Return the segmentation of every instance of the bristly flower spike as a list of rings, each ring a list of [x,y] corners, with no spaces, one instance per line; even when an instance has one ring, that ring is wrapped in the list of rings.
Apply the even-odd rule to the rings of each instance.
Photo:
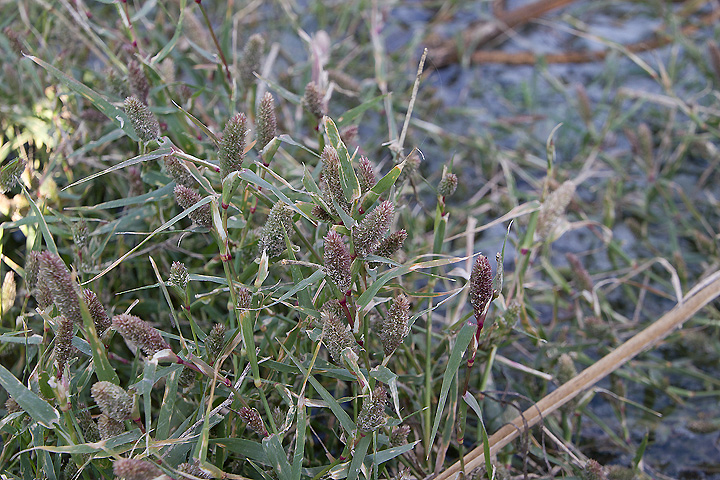
[[[240,65],[240,77],[243,85],[247,90],[255,81],[255,77],[254,72],[259,72],[265,41],[262,35],[256,33],[250,36],[243,50],[243,56]]]
[[[354,251],[356,255],[363,258],[373,253],[383,239],[391,224],[394,216],[394,207],[391,201],[384,201],[374,209],[366,215],[364,219],[352,229],[352,236]]]
[[[367,433],[376,430],[385,424],[387,420],[385,413],[385,408],[387,401],[387,392],[385,388],[382,384],[378,384],[373,390],[371,399],[367,398],[363,401],[362,407],[357,419],[357,427],[360,432]]]
[[[160,129],[158,121],[154,114],[150,110],[147,105],[136,97],[130,96],[125,99],[124,108],[136,133],[141,140],[145,142],[149,142],[158,138],[160,134]]]
[[[341,321],[338,314],[342,311],[340,304],[337,300],[331,300],[324,305],[321,313],[323,324],[322,330],[323,334],[323,342],[328,350],[333,361],[338,365],[342,365],[342,352],[347,348],[351,348],[354,352],[358,353],[358,346],[348,324]]]
[[[335,230],[330,230],[324,239],[324,268],[327,275],[338,288],[344,296],[351,288],[351,258],[349,253],[341,236]]]
[[[104,414],[117,421],[133,420],[134,400],[123,388],[108,381],[101,381],[94,384],[91,389],[91,395]]]
[[[277,134],[277,123],[274,100],[273,96],[270,92],[266,92],[263,97],[259,106],[256,118],[257,118],[257,141],[256,148],[261,151]]]
[[[74,322],[62,316],[59,319],[59,325],[55,337],[55,341],[54,354],[57,365],[58,373],[58,378],[61,378],[65,367],[74,350],[72,344],[72,340],[74,333]]]
[[[263,421],[257,409],[248,407],[242,407],[238,412],[239,415],[246,424],[254,431],[263,437],[267,437],[269,434],[266,429]]]
[[[180,291],[184,293],[187,287],[189,279],[189,273],[184,263],[178,261],[174,261],[171,266],[168,283]]]
[[[475,317],[478,325],[478,331],[482,329],[486,313],[487,306],[493,298],[492,271],[488,258],[483,255],[479,255],[476,260],[473,266],[469,282],[469,300],[474,310]]]
[[[83,297],[92,318],[98,336],[100,337],[105,333],[107,329],[111,327],[112,323],[104,307],[94,292],[88,289],[83,289]]]
[[[438,195],[442,197],[448,197],[452,195],[456,191],[458,184],[458,178],[456,174],[450,173],[446,173],[442,178],[438,186]]]
[[[152,356],[159,351],[170,348],[168,344],[161,335],[160,332],[138,317],[130,314],[121,314],[113,317],[112,322],[113,328],[127,341],[138,347],[148,356]]]
[[[361,189],[361,191],[363,194],[373,188],[377,182],[375,171],[373,165],[367,157],[362,156],[359,161],[359,166],[357,170],[357,175]]]
[[[385,356],[390,356],[403,341],[410,331],[409,318],[410,303],[406,295],[400,294],[394,301],[388,311],[387,317],[380,328],[379,333]]]
[[[247,117],[242,113],[238,113],[229,120],[226,124],[220,141],[219,152],[219,161],[221,170],[221,174],[223,178],[233,171],[239,171],[241,168],[246,144],[247,124]]]
[[[177,203],[186,210],[190,208],[202,200],[202,196],[198,192],[179,184],[175,186],[174,191]],[[200,227],[208,228],[212,228],[212,216],[211,209],[209,204],[206,204],[189,213],[189,217]]]
[[[326,114],[327,108],[324,99],[324,93],[315,82],[311,82],[306,85],[303,99],[303,103],[310,113],[314,115],[317,119],[321,119]]]
[[[260,242],[260,248],[267,250],[267,255],[271,258],[280,255],[286,249],[285,234],[289,236],[292,234],[293,225],[292,216],[292,210],[281,202],[275,204],[272,208],[262,232],[262,236]]]
[[[82,324],[82,318],[79,299],[80,290],[78,285],[62,259],[55,254],[49,251],[45,251],[40,254],[39,259],[40,263],[39,280],[45,283],[52,296],[54,302],[61,314],[70,321]]]
[[[154,464],[146,460],[132,459],[126,459],[116,460],[113,465],[113,473],[118,477],[128,480],[167,480],[170,478],[163,474],[162,470]]]
[[[97,426],[101,439],[105,440],[113,437],[119,435],[125,431],[125,426],[123,422],[114,419],[103,413],[98,418],[97,422]]]
[[[172,155],[168,155],[162,158],[166,171],[177,183],[189,188],[193,188],[197,186],[197,182],[195,179],[185,167],[182,161]]]

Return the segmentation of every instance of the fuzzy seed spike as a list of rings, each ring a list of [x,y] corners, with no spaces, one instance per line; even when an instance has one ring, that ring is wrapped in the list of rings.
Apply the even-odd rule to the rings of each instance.
[[[226,123],[220,143],[218,156],[221,170],[221,174],[223,178],[233,171],[237,171],[241,169],[246,144],[247,126],[247,117],[242,112],[235,115]]]
[[[158,139],[160,133],[160,129],[158,121],[154,114],[150,110],[146,104],[133,95],[125,99],[124,106],[125,111],[130,120],[135,132],[142,141],[147,142]]]
[[[469,300],[474,310],[474,313],[480,327],[482,329],[482,320],[486,307],[492,299],[493,294],[492,281],[492,270],[488,258],[483,255],[479,255],[476,260],[473,266],[469,282]]]
[[[330,230],[324,239],[324,267],[327,275],[338,288],[343,295],[351,289],[351,258],[349,253],[341,236],[335,230]]]
[[[406,295],[400,294],[394,301],[392,305],[388,310],[387,317],[380,328],[379,333],[385,356],[390,356],[403,341],[410,331],[409,318],[410,303]]]
[[[110,382],[105,381],[101,381],[94,384],[91,389],[91,395],[104,414],[117,421],[132,420],[134,404],[133,398],[121,387]]]
[[[40,270],[39,277],[47,287],[57,308],[64,317],[73,322],[80,324],[83,322],[80,307],[79,298],[80,290],[73,276],[61,258],[52,252],[46,251],[39,256],[40,264]]]
[[[393,220],[394,214],[394,207],[391,201],[385,201],[369,212],[361,222],[352,229],[352,238],[355,254],[360,257],[365,257],[373,253],[379,245],[390,226]]]
[[[147,356],[152,356],[159,351],[170,348],[168,344],[157,330],[138,317],[130,314],[121,314],[113,317],[112,322],[113,327],[124,339],[140,348]]]
[[[256,148],[261,151],[277,134],[277,121],[275,111],[275,105],[273,96],[270,92],[266,92],[263,97],[258,109],[257,116],[257,141]]]

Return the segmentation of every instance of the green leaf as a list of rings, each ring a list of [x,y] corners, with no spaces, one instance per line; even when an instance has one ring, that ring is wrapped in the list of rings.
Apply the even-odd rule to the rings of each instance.
[[[372,435],[368,434],[361,438],[356,447],[349,467],[347,479],[350,480],[357,480],[358,476],[372,439]]]
[[[160,62],[172,51],[180,37],[182,33],[182,28],[185,14],[186,0],[181,0],[179,8],[180,12],[180,15],[177,21],[176,29],[173,36],[169,42],[151,59],[151,63],[156,64]]]
[[[287,459],[287,455],[283,448],[281,443],[276,434],[272,434],[262,440],[263,448],[271,464],[277,473],[279,480],[292,480],[292,469]]]
[[[104,135],[100,138],[94,141],[89,142],[85,144],[81,147],[71,153],[68,157],[69,158],[82,155],[91,150],[99,146],[101,146],[125,136],[125,132],[121,129],[117,128]]]
[[[0,383],[8,393],[20,406],[25,411],[36,421],[48,429],[54,429],[54,424],[59,423],[60,417],[59,412],[43,399],[26,387],[9,371],[4,366],[0,364]]]
[[[421,441],[417,439],[417,441],[400,446],[387,449],[381,451],[374,454],[368,455],[366,458],[366,463],[375,464],[379,465],[410,451]]]
[[[405,165],[405,160],[403,162],[395,166],[373,186],[371,190],[365,194],[362,204],[363,209],[367,211],[379,198],[381,194],[390,189],[395,183],[399,177]]]
[[[172,149],[168,147],[165,147],[145,155],[140,155],[119,163],[101,171],[97,172],[70,184],[63,188],[63,191],[75,186],[86,182],[111,172],[136,164],[156,159],[168,155],[172,153]]]
[[[336,417],[347,434],[351,435],[356,428],[355,424],[333,396],[311,375],[307,376],[307,370],[283,347],[287,354],[301,371],[305,377],[306,376],[317,392],[327,404],[330,409]]]
[[[296,207],[293,201],[288,198],[280,189],[266,181],[250,170],[244,169],[238,172],[239,177],[255,185],[271,191],[282,201],[289,207],[311,221],[311,219],[305,215],[306,214]]]
[[[270,462],[262,444],[256,442],[239,438],[211,438],[209,441],[210,444],[217,444],[225,447],[228,451],[245,456],[264,465],[269,465]]]
[[[157,189],[138,196],[117,199],[105,202],[92,206],[70,207],[66,207],[66,210],[102,210],[129,206],[133,205],[144,204],[172,196],[175,183],[173,182]]]
[[[84,334],[92,350],[93,364],[97,377],[101,381],[108,381],[117,385],[120,384],[119,378],[109,362],[107,355],[107,351],[104,345],[100,340],[96,331],[93,319],[83,298],[79,297],[81,313],[85,329]]]
[[[395,410],[399,418],[402,418],[399,406],[399,395],[397,383],[397,375],[385,366],[379,365],[370,372],[370,376],[388,385],[390,389],[391,396]]]
[[[466,392],[463,396],[463,399],[471,408],[475,412],[479,419],[479,423],[481,427],[481,434],[483,443],[484,457],[487,475],[491,480],[494,469],[491,460],[489,441],[488,435],[484,423],[481,409],[476,399],[470,392]]]
[[[364,112],[380,103],[388,94],[384,94],[373,98],[363,103],[358,106],[351,109],[346,112],[338,118],[337,126],[340,128],[347,126],[349,124],[355,119],[363,114]]]
[[[430,438],[430,444],[434,444],[434,439],[437,433],[444,408],[452,381],[460,365],[464,353],[470,344],[477,330],[477,325],[466,322],[461,329],[457,336],[455,344],[452,349],[444,375],[437,409]]]
[[[305,404],[305,398],[302,394],[298,399],[297,410],[297,422],[295,444],[295,449],[292,467],[292,480],[301,480],[301,470],[304,457],[305,439],[308,419]]]
[[[42,213],[32,198],[23,183],[20,184],[24,195],[28,201],[36,219],[38,219],[37,223],[40,229],[48,250],[57,255],[58,255],[58,250],[44,217]]]
[[[90,283],[100,278],[116,267],[136,251],[143,245],[157,234],[173,225],[193,211],[199,208],[213,200],[213,197],[208,196],[188,209],[180,213],[166,222],[156,229],[134,247],[120,257],[98,274],[86,282],[84,283]]]
[[[336,150],[338,154],[340,162],[340,178],[343,191],[345,198],[348,202],[353,202],[361,197],[361,190],[357,176],[351,162],[347,148],[342,140],[335,124],[330,117],[326,116],[324,119],[325,129],[331,144]]]
[[[131,125],[125,112],[114,106],[93,90],[44,61],[34,56],[24,55],[57,78],[64,84],[93,104],[96,108],[120,128],[134,141],[138,142],[139,138]]]
[[[448,257],[435,260],[415,263],[407,263],[401,266],[392,268],[387,271],[371,284],[363,294],[357,299],[357,305],[363,308],[365,308],[382,287],[391,280],[412,271],[440,266],[463,261],[468,257]]]
[[[194,116],[188,112],[175,102],[173,101],[173,105],[186,115],[190,121],[203,131],[203,133],[211,139],[216,146],[219,146],[219,140],[215,134],[205,125],[198,119]]]

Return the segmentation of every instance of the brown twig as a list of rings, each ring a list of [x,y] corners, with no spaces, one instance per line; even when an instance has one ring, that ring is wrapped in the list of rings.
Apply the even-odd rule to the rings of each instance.
[[[702,308],[720,295],[720,270],[702,281],[685,296],[682,302],[648,327],[635,335],[616,349],[543,398],[489,438],[490,454],[493,455],[519,435],[537,423],[643,351],[660,341],[690,318]],[[483,446],[481,445],[464,456],[465,470],[469,471],[483,464],[484,460]],[[461,463],[458,461],[433,480],[446,480],[457,478],[461,469]]]

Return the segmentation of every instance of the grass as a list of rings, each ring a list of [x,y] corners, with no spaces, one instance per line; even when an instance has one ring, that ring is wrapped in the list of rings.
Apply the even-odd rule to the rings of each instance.
[[[632,24],[634,17],[666,21],[672,42],[656,52],[636,55],[605,38],[604,72],[579,85],[565,81],[571,71],[541,62],[531,67],[469,66],[434,70],[432,52],[421,65],[422,38],[442,24],[427,22],[406,36],[407,10],[364,2],[292,4],[98,3],[35,2],[2,7],[0,111],[2,306],[0,344],[2,400],[0,468],[8,478],[265,478],[421,478],[557,476],[591,478],[674,477],[695,468],[711,476],[711,467],[664,460],[668,447],[687,453],[661,432],[674,427],[697,453],[717,433],[718,351],[716,194],[719,78],[705,39],[717,27],[702,25],[711,7],[667,9],[650,1],[624,8],[576,2],[557,19],[529,27],[525,34],[589,39],[585,25],[598,14]],[[461,21],[467,13],[455,2],[422,2],[419,11]],[[696,19],[699,29],[682,28]]]

